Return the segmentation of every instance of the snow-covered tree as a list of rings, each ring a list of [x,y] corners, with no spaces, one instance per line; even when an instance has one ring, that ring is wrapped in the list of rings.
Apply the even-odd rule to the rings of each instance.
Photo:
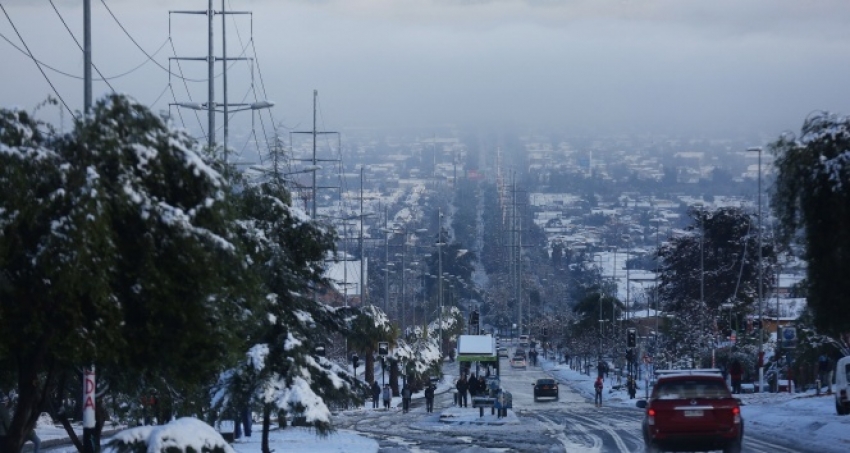
[[[787,135],[780,138],[769,147],[775,156],[776,178],[772,191],[771,206],[779,221],[779,240],[783,245],[802,244],[803,257],[807,263],[806,293],[808,305],[814,315],[814,325],[820,332],[837,338],[842,335],[850,336],[850,319],[847,315],[850,302],[846,296],[850,293],[850,281],[847,277],[850,266],[850,117],[822,112],[810,116],[804,122],[799,140]],[[845,343],[850,342],[850,338],[844,338]]]
[[[400,362],[408,384],[415,390],[419,390],[427,384],[429,378],[440,376],[442,362],[439,347],[435,337],[429,335],[427,328],[417,326],[410,329],[405,338],[399,340],[393,352],[393,359]]]
[[[207,161],[193,139],[129,98],[113,94],[96,103],[91,114],[76,119],[73,131],[63,136],[21,111],[0,109],[0,242],[0,373],[15,380],[19,399],[4,449],[18,451],[59,378],[94,363],[103,378],[116,373],[164,377],[172,387],[187,392],[214,376],[232,347],[240,306],[237,300],[223,296],[230,281],[221,270],[238,265],[226,209],[225,181]],[[77,435],[69,433],[81,449]]]
[[[376,306],[370,304],[360,307],[359,313],[350,320],[350,328],[351,334],[348,341],[349,347],[362,358],[364,365],[364,378],[367,383],[375,382],[375,356],[378,346],[378,342],[385,341],[391,344],[395,343],[398,333],[384,312]]]
[[[716,332],[715,320],[719,318],[722,304],[731,303],[739,325],[744,325],[744,316],[757,310],[758,264],[758,241],[752,216],[737,208],[724,208],[713,210],[695,208],[688,211],[693,222],[682,235],[676,236],[658,250],[660,269],[658,294],[664,310],[674,314],[676,318],[667,323],[667,339],[668,351],[677,357],[694,358],[708,351]],[[776,257],[770,240],[763,240],[762,255],[762,274],[764,291],[770,288]]]
[[[303,420],[323,434],[332,428],[328,403],[347,404],[359,402],[363,384],[343,368],[316,353],[316,347],[329,341],[334,332],[348,332],[350,320],[354,315],[348,308],[332,308],[314,297],[315,291],[327,283],[322,276],[324,259],[333,247],[334,234],[291,205],[288,191],[274,175],[259,181],[244,180],[239,183],[241,190],[235,203],[241,240],[246,246],[248,272],[257,276],[257,290],[253,294],[262,296],[257,324],[247,331],[249,338],[249,353],[239,366],[223,374],[214,403],[219,408],[242,409],[247,404],[259,404],[263,409],[263,451],[268,451],[268,433],[271,413],[288,413]]]

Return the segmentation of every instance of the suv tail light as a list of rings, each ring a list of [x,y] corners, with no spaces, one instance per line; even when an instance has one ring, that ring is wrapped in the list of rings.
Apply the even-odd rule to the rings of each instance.
[[[733,407],[732,410],[733,418],[733,422],[736,424],[740,424],[741,422],[740,409],[739,407]]]
[[[647,424],[650,425],[655,425],[655,418],[656,412],[654,409],[650,408],[648,409],[647,410]]]

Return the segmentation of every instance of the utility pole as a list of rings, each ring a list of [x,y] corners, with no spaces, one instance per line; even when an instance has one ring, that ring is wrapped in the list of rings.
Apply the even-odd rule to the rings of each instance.
[[[389,258],[389,233],[388,210],[388,206],[385,206],[385,275],[385,282],[384,305],[384,310],[388,317],[389,315],[389,265],[390,267]]]
[[[763,278],[762,255],[762,189],[761,185],[762,181],[762,147],[754,147],[747,150],[758,153],[758,211],[757,220],[758,260],[758,291],[759,325],[758,348],[759,354],[758,359],[759,381],[759,392],[764,392],[764,363],[763,334],[764,330],[763,317]]]
[[[205,61],[207,65],[207,102],[203,104],[176,103],[177,106],[189,108],[195,110],[206,110],[208,118],[207,131],[207,145],[210,150],[214,150],[216,145],[215,136],[215,116],[217,107],[223,107],[223,122],[223,159],[225,167],[227,166],[227,144],[229,128],[230,106],[238,106],[245,107],[235,111],[248,109],[255,110],[272,106],[268,101],[252,104],[230,104],[227,99],[227,62],[233,60],[249,60],[249,57],[227,57],[226,32],[226,16],[233,14],[252,14],[251,12],[241,11],[225,11],[225,0],[222,0],[221,11],[214,10],[213,0],[208,0],[208,8],[204,10],[185,10],[169,11],[169,14],[180,14],[203,15],[207,16],[207,55],[203,57],[170,57],[169,60]],[[223,86],[223,102],[218,105],[215,101],[215,62],[221,60],[223,68],[222,78]],[[215,57],[214,28],[214,19],[217,14],[222,16],[222,57]]]
[[[83,453],[92,453],[96,451],[95,444],[96,440],[95,431],[96,425],[95,394],[96,386],[95,365],[91,363],[90,368],[84,370],[83,383],[84,394],[83,415]],[[84,0],[84,114],[86,118],[92,112],[92,48],[91,25],[91,0]]]
[[[84,0],[84,112],[86,115],[91,113],[92,105],[92,48],[91,25],[91,0]]]
[[[365,280],[365,268],[363,227],[364,218],[363,207],[363,194],[364,172],[364,167],[361,165],[360,174],[360,224],[359,247],[360,258],[361,262],[360,269],[360,284],[361,306],[366,299],[367,289],[366,291],[367,286]]]
[[[313,123],[312,130],[308,131],[296,131],[290,132],[290,149],[292,149],[292,134],[308,134],[312,136],[312,157],[308,160],[314,168],[318,168],[318,162],[338,162],[340,159],[320,159],[317,155],[317,140],[319,135],[332,134],[336,134],[338,139],[338,146],[341,146],[340,132],[330,131],[321,131],[317,130],[317,103],[318,91],[313,89],[313,106],[312,119]],[[339,187],[317,187],[317,174],[313,171],[312,180],[312,193],[311,197],[312,201],[311,216],[314,220],[317,219],[317,189],[328,189],[330,188],[337,189]],[[306,159],[298,159],[304,161]]]
[[[442,248],[443,244],[442,237],[442,219],[443,217],[441,207],[438,210],[438,240],[437,244],[438,248],[438,290],[439,312],[438,321],[439,319],[439,346],[441,354],[441,357],[444,357],[443,346],[443,294],[442,283],[443,279],[442,262]]]

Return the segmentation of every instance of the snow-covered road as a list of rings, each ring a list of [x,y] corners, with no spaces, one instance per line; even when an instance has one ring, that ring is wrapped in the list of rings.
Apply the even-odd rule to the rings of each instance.
[[[632,402],[616,392],[606,393],[605,404],[598,409],[591,400],[591,377],[547,363],[524,370],[511,368],[507,359],[501,359],[501,386],[513,394],[513,409],[508,418],[497,421],[486,410],[484,419],[480,418],[478,409],[453,407],[453,395],[448,392],[436,396],[434,413],[426,414],[423,402],[414,400],[411,411],[405,415],[398,409],[349,411],[336,417],[337,427],[354,431],[378,441],[380,452],[494,452],[634,453],[644,451],[641,429],[642,412]],[[804,442],[792,445],[786,440],[777,439],[754,424],[747,427],[743,452],[783,453],[823,451],[816,444],[807,450]],[[533,401],[533,382],[541,377],[554,377],[561,383],[559,400]]]

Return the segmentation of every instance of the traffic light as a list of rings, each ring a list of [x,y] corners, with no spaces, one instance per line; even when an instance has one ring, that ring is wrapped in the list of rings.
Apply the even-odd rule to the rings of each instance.
[[[324,357],[326,356],[326,349],[324,344],[322,343],[321,343],[317,345],[315,349],[315,353],[317,356]]]
[[[547,336],[548,331],[546,327],[543,327],[542,330],[542,335],[544,338],[548,336],[548,334]]]
[[[632,348],[636,347],[636,329],[634,328],[629,328],[627,331],[627,347]]]
[[[478,326],[479,322],[479,312],[477,311],[472,311],[470,315],[470,324],[473,326]]]
[[[356,354],[355,353],[352,357],[352,362],[355,373],[359,363],[359,356]]]

